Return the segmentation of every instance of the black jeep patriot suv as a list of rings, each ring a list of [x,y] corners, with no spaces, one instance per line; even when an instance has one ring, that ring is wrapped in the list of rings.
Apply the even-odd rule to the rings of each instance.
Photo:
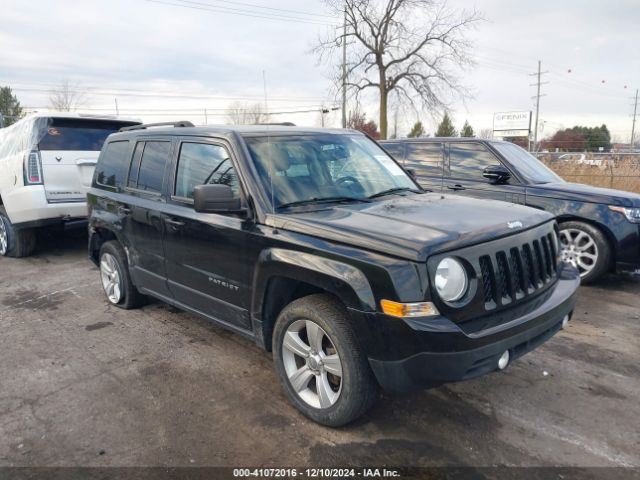
[[[371,139],[358,132],[276,126],[230,127],[194,127],[184,121],[169,127],[135,126],[109,136],[101,153],[90,192],[90,256],[98,266],[108,302],[124,309],[140,306],[147,294],[254,339],[258,345],[273,352],[276,371],[291,402],[305,415],[325,425],[340,426],[363,414],[375,401],[379,386],[393,390],[435,386],[504,369],[511,361],[543,343],[567,323],[573,311],[580,274],[572,266],[559,260],[558,228],[551,214],[519,205],[426,192]]]

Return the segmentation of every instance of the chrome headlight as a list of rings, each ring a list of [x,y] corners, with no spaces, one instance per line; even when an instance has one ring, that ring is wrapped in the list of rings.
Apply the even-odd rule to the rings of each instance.
[[[630,208],[614,206],[609,206],[609,210],[621,213],[625,216],[628,221],[632,223],[640,223],[640,208],[636,207],[637,208]]]
[[[447,257],[440,262],[437,267],[435,277],[435,287],[440,297],[447,302],[454,302],[461,299],[466,293],[468,289],[468,280],[466,272],[462,264],[457,260],[451,257]]]

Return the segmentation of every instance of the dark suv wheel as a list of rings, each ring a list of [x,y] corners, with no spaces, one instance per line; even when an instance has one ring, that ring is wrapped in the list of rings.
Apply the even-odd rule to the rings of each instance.
[[[131,281],[128,266],[126,254],[118,241],[108,241],[101,246],[99,256],[99,263],[101,282],[108,301],[115,306],[124,309],[132,309],[141,306],[145,303],[146,297],[140,294]]]
[[[609,243],[603,233],[595,227],[587,223],[576,221],[571,221],[560,224],[561,257],[563,261],[570,263],[579,270],[582,283],[587,284],[596,280],[609,270],[611,263],[611,251]]]
[[[334,427],[346,424],[362,415],[373,405],[377,397],[378,387],[367,360],[358,343],[356,334],[348,320],[346,309],[336,300],[329,295],[317,294],[296,300],[287,306],[278,317],[273,336],[273,353],[277,373],[289,399],[304,415],[322,424]]]

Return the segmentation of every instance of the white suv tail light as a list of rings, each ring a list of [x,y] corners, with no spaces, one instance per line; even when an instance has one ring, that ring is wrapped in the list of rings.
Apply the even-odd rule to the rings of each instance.
[[[24,175],[25,185],[42,185],[43,181],[41,163],[40,155],[38,151],[34,150],[25,156],[24,165]]]

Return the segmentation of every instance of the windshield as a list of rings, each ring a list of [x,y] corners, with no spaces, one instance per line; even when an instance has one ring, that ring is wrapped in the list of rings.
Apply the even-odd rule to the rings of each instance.
[[[419,192],[419,188],[405,172],[379,147],[365,136],[357,135],[327,134],[307,134],[266,137],[250,137],[245,139],[254,163],[264,187],[271,197],[273,184],[273,198],[276,208],[315,203],[348,202],[366,201],[387,195],[411,191]]]
[[[538,184],[547,183],[562,183],[565,181],[540,161],[534,157],[524,149],[514,144],[513,143],[494,143],[493,147],[497,149],[517,171],[520,174],[529,182]]]

